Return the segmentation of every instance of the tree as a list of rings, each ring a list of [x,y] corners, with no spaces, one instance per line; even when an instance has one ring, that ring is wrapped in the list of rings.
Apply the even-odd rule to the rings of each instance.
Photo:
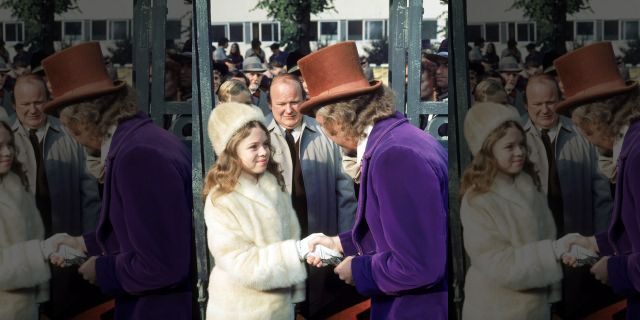
[[[622,51],[624,55],[623,60],[624,63],[626,63],[634,65],[640,64],[640,40],[636,39],[628,42],[628,48],[621,48],[621,52]]]
[[[389,47],[388,42],[386,38],[372,42],[371,48],[365,48],[364,50],[367,54],[369,62],[380,65],[378,64],[388,63],[388,55]]]
[[[566,53],[566,33],[567,15],[575,13],[585,9],[590,9],[589,0],[516,0],[510,9],[522,9],[525,16],[535,21],[538,27],[539,33],[539,39],[541,39],[548,51],[554,51],[559,54]]]
[[[55,23],[55,14],[60,14],[70,10],[78,9],[77,0],[1,0],[0,4],[0,8],[12,10],[12,16],[24,22],[27,35],[31,35],[32,39],[26,39],[33,47],[43,51],[47,55],[54,53]]]
[[[267,11],[268,17],[280,22],[282,33],[281,45],[286,45],[289,51],[298,50],[303,54],[310,54],[310,34],[309,30],[311,14],[316,14],[325,10],[334,9],[333,4],[333,0],[259,0],[254,9],[263,9]]]

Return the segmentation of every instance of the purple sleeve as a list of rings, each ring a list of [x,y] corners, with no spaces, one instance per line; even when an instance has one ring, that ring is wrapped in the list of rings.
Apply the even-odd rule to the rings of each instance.
[[[103,292],[114,295],[124,292],[131,294],[139,294],[147,291],[173,287],[183,283],[188,279],[191,260],[190,240],[192,235],[191,216],[191,181],[187,177],[187,165],[174,164],[174,160],[168,159],[156,150],[140,148],[122,155],[118,167],[114,166],[118,180],[115,187],[122,203],[123,212],[110,213],[121,218],[122,229],[117,231],[120,237],[126,238],[127,244],[120,253],[99,258],[96,262],[97,279]]]
[[[350,230],[339,234],[339,237],[343,250],[343,254],[345,257],[348,256],[353,256],[357,254],[357,250],[354,243],[353,244],[352,231]]]
[[[448,198],[446,166],[430,163],[414,151],[399,146],[381,154],[377,160],[371,164],[370,170],[375,170],[372,179],[374,194],[370,196],[377,199],[381,223],[384,234],[377,237],[384,238],[389,249],[375,254],[369,257],[357,257],[352,262],[352,272],[358,293],[369,296],[379,294],[393,294],[417,288],[426,288],[439,284],[446,276],[447,226],[447,210]]]
[[[87,250],[88,256],[98,256],[102,254],[102,252],[97,243],[96,234],[95,232],[88,232],[83,235],[84,243],[85,241],[85,246]]]
[[[621,250],[619,251],[629,253],[611,257],[608,262],[608,271],[609,281],[614,291],[619,294],[627,296],[636,295],[640,294],[640,253],[634,250]],[[626,227],[627,230],[637,230],[640,225],[640,216],[635,212],[628,212],[636,208],[640,208],[640,154],[637,152],[632,152],[627,158],[624,164],[624,170],[618,174],[624,174],[623,184],[620,191],[623,193],[619,196],[630,194],[623,202],[622,211],[621,215],[628,216],[632,219],[625,220],[625,222],[636,223],[635,227]],[[640,236],[637,234],[628,234],[630,238]]]
[[[613,255],[614,251],[612,246],[610,245],[608,237],[608,232],[602,232],[600,233],[595,235],[595,237],[598,247],[601,256],[608,256]]]

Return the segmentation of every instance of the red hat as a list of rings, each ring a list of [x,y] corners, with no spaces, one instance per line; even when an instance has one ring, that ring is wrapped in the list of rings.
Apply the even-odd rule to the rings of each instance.
[[[298,61],[298,66],[309,92],[309,99],[300,105],[299,111],[309,113],[314,107],[345,98],[351,97],[366,93],[372,92],[381,87],[382,83],[378,81],[369,82],[363,72],[360,62],[356,46],[354,42],[343,42],[322,49],[306,56]]]
[[[43,110],[48,113],[54,113],[60,108],[85,100],[97,97],[117,91],[124,87],[125,83],[121,81],[113,81],[109,76],[106,69],[100,47],[97,42],[82,43],[52,55],[42,60],[42,65],[48,80],[51,85],[53,99],[45,104]]]
[[[582,104],[609,97],[632,90],[637,86],[637,82],[633,81],[624,81],[618,70],[612,46],[610,42],[602,42],[586,46],[564,55],[554,60],[554,65],[560,80],[564,87],[566,99],[557,104],[555,108],[555,112],[567,115],[570,115],[573,108]]]

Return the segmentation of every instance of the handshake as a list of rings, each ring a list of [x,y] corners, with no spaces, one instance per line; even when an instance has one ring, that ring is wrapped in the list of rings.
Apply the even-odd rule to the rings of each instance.
[[[88,258],[84,252],[73,247],[82,247],[83,245],[80,240],[63,233],[59,233],[43,241],[41,241],[40,246],[42,254],[45,260],[50,260],[52,263],[61,267],[65,267],[75,265],[82,265]]]
[[[301,240],[297,241],[296,245],[300,261],[305,261],[309,257],[315,257],[320,258],[323,267],[328,265],[337,266],[345,257],[338,251],[331,249],[317,241],[312,242],[312,240],[322,237],[329,238],[321,233],[314,233]]]
[[[586,238],[577,233],[572,233],[566,235],[559,239],[553,242],[553,250],[557,260],[561,260],[566,264],[574,267],[578,267],[595,264],[600,258],[598,254],[593,250],[594,246],[589,242],[588,238]]]

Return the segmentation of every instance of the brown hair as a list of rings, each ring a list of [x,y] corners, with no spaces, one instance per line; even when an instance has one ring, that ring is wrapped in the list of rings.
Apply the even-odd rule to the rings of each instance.
[[[474,97],[475,103],[484,102],[493,102],[507,105],[508,103],[507,94],[502,83],[495,79],[489,78],[479,82],[476,86],[474,92]]]
[[[345,131],[347,136],[353,137],[358,139],[363,138],[366,127],[384,119],[391,117],[395,112],[395,97],[393,91],[385,85],[373,92],[342,100],[328,104],[317,110],[316,116],[322,116],[324,119],[323,127],[334,129],[340,128]]]
[[[73,131],[88,131],[91,136],[98,138],[103,138],[107,133],[110,127],[124,120],[134,117],[138,112],[136,93],[134,89],[127,84],[121,90],[91,99],[73,104],[62,109],[60,113],[60,119],[63,124]]]
[[[615,138],[623,127],[640,118],[640,88],[636,87],[632,91],[578,106],[572,113],[572,118],[580,128],[586,127],[597,131],[611,139]]]
[[[498,172],[498,167],[492,150],[496,142],[506,135],[508,129],[515,128],[522,134],[524,147],[526,155],[523,171],[531,176],[537,189],[540,190],[540,181],[533,164],[529,159],[524,130],[519,123],[512,121],[506,121],[492,131],[483,143],[479,151],[470,164],[465,170],[461,181],[460,194],[461,198],[468,191],[472,189],[475,194],[482,194],[489,191]]]
[[[24,187],[27,192],[29,191],[29,183],[26,175],[26,171],[23,167],[21,163],[17,160],[16,153],[15,136],[14,138],[13,132],[8,124],[4,121],[0,121],[0,131],[3,127],[9,134],[10,138],[9,145],[13,151],[13,161],[11,166],[10,171],[14,172],[20,179]],[[2,176],[0,176],[0,181],[2,180]]]
[[[276,177],[278,184],[283,192],[286,191],[284,180],[280,169],[278,163],[273,160],[273,149],[271,146],[270,136],[266,127],[259,121],[254,120],[247,123],[234,134],[226,145],[224,150],[219,156],[216,162],[207,173],[203,190],[203,197],[205,198],[213,191],[212,197],[215,198],[229,193],[233,191],[243,170],[242,164],[237,154],[237,149],[240,142],[250,135],[251,129],[256,128],[262,129],[266,134],[270,150],[270,156],[268,162],[266,171],[272,174]]]

